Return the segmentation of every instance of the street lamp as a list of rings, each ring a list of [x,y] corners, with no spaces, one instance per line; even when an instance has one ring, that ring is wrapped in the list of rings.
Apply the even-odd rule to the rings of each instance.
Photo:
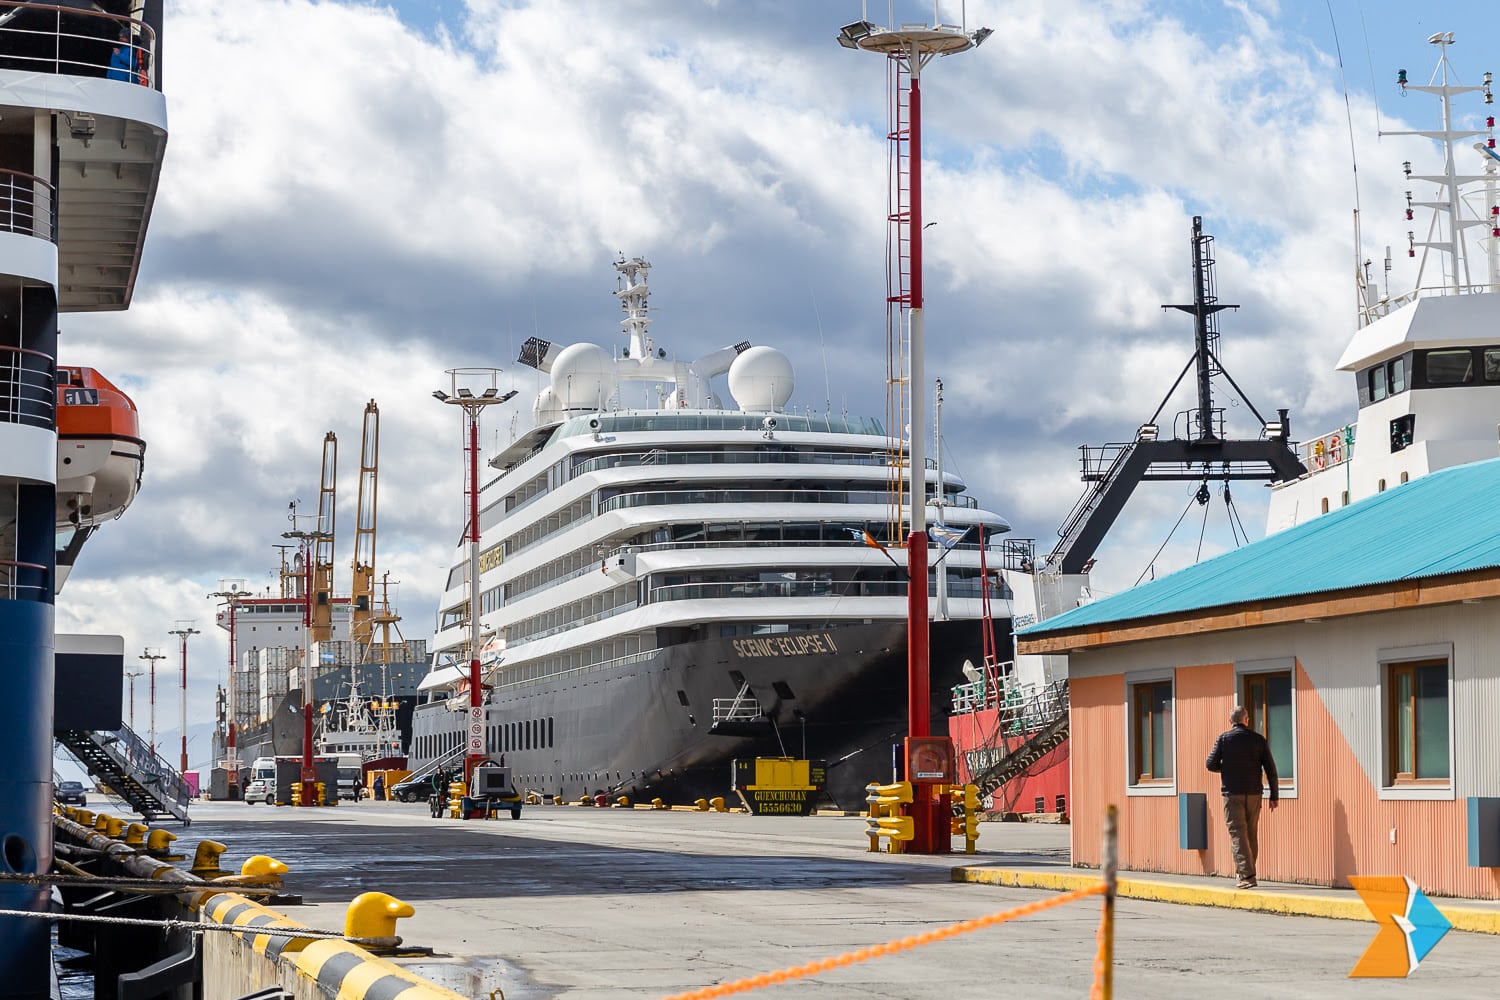
[[[152,653],[149,648],[144,648],[142,654],[137,658],[149,661],[149,715],[148,742],[153,756],[157,753],[155,705],[155,674],[156,662],[165,658],[164,653]]]
[[[516,395],[515,389],[501,394],[498,388],[499,368],[461,368],[447,370],[451,392],[434,391],[432,396],[445,404],[463,408],[467,432],[465,492],[467,503],[469,554],[469,709],[467,724],[467,753],[465,761],[465,782],[471,782],[473,768],[485,755],[485,722],[481,687],[480,626],[479,430],[481,412],[486,406],[504,403]]]
[[[170,630],[169,634],[180,636],[181,663],[180,686],[180,737],[181,741],[179,773],[185,775],[188,769],[187,742],[187,644],[189,636],[201,634],[201,631],[191,627],[191,621],[178,621],[178,629]]]
[[[311,645],[314,593],[314,566],[316,547],[318,541],[333,538],[330,532],[293,530],[282,533],[282,537],[297,540],[302,547],[305,578],[303,590],[304,616],[302,641],[303,653],[302,687],[304,726],[304,743],[300,776],[301,794],[297,805],[308,806],[317,805],[316,772],[313,760],[313,714],[312,703],[313,669]]]

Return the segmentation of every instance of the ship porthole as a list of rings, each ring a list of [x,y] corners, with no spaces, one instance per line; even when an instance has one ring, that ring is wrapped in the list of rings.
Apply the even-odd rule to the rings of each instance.
[[[9,871],[17,873],[34,873],[36,866],[36,856],[30,845],[24,837],[14,834],[5,836],[0,852]]]

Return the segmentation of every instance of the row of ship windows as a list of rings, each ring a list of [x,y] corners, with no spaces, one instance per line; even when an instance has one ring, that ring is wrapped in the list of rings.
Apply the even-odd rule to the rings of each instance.
[[[1340,492],[1340,506],[1348,506],[1350,502],[1350,492],[1346,490]],[[1327,514],[1330,510],[1330,498],[1324,496],[1321,500],[1321,514]],[[1382,477],[1377,483],[1377,493],[1384,492],[1387,488],[1387,481]],[[1403,471],[1400,475],[1400,483],[1404,484],[1409,481],[1409,473]]]
[[[504,753],[513,751],[554,748],[554,721],[551,717],[486,726],[488,753]],[[431,759],[455,751],[465,740],[464,734],[459,732],[415,736],[416,747],[414,755],[420,759]]]
[[[898,597],[907,594],[904,574],[895,567],[871,570],[851,567],[832,569],[810,569],[743,568],[685,573],[653,573],[631,585],[619,586],[506,626],[506,640],[513,645],[555,634],[643,605],[680,600],[789,597],[793,598]],[[970,567],[944,567],[949,597],[980,599],[983,589],[979,569]],[[1003,578],[991,572],[991,594],[998,599],[1008,600],[1015,596]],[[929,595],[937,595],[936,570],[929,571]]]
[[[1500,385],[1500,346],[1478,347],[1450,347],[1408,352],[1360,372],[1358,377],[1359,403],[1363,406],[1412,389],[1418,389],[1481,384]]]

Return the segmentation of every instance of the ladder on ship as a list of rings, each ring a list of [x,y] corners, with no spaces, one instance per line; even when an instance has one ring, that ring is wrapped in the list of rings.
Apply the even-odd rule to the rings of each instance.
[[[404,781],[415,781],[432,775],[440,769],[462,763],[467,753],[467,744],[462,742],[456,746],[430,761],[407,776]]]
[[[1068,681],[1064,679],[1041,685],[1014,684],[1007,679],[991,697],[983,681],[955,688],[955,711],[966,711],[995,704],[998,709],[995,728],[986,744],[971,753],[970,766],[971,782],[978,787],[980,797],[984,798],[1025,773],[1069,739]]]
[[[189,826],[188,813],[190,790],[184,778],[127,725],[123,724],[118,731],[61,730],[56,733],[56,738],[86,769],[93,779],[122,799],[149,824],[170,818]]]

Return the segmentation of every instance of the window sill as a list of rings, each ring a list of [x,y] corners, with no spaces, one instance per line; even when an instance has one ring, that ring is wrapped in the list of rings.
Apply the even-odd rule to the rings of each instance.
[[[1128,797],[1170,797],[1178,794],[1175,780],[1156,782],[1146,782],[1127,785],[1126,792]]]
[[[1407,783],[1383,787],[1378,790],[1378,799],[1389,801],[1411,800],[1415,801],[1454,800],[1456,796],[1454,786],[1450,781],[1440,783]]]

